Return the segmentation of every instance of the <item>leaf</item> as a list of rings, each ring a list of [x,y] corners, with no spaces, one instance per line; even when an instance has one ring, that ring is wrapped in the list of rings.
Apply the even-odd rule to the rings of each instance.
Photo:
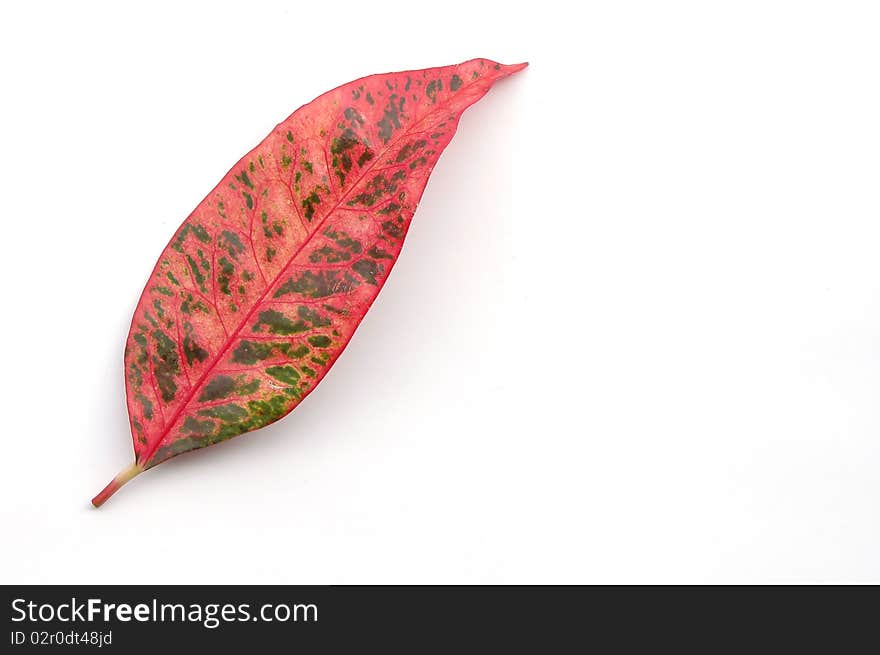
[[[273,423],[290,412],[315,388],[345,348],[395,263],[412,217],[434,165],[454,134],[462,112],[486,93],[495,81],[521,70],[526,64],[505,66],[482,58],[454,66],[369,76],[334,89],[294,112],[233,168],[185,220],[159,258],[134,313],[124,357],[127,400],[136,459],[92,501],[97,507],[135,475],[181,453],[208,446]]]

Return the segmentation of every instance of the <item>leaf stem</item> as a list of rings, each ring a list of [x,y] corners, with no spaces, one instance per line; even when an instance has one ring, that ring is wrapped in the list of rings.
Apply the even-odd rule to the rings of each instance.
[[[119,472],[113,479],[91,502],[96,508],[101,506],[111,496],[125,484],[145,470],[136,462]]]

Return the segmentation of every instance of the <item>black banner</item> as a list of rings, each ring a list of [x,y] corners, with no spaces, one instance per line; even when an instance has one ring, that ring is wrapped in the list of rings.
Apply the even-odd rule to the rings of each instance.
[[[871,629],[880,605],[876,587],[340,587],[238,586],[166,587],[84,586],[31,586],[1,588],[7,627],[1,652],[89,651],[96,652],[177,652],[186,648],[244,649],[248,652],[337,652],[343,649],[416,652],[440,646],[455,653],[513,645],[537,652],[562,652],[602,644],[625,650],[661,645],[710,649],[722,646],[789,648],[798,643],[839,651],[845,643],[874,643]]]

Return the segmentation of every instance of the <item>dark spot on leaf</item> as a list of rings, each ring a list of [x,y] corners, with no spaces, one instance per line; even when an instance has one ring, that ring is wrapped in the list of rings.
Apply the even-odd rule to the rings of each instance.
[[[242,340],[233,352],[232,361],[240,364],[252,365],[259,361],[267,359],[271,356],[286,355],[296,356],[295,351],[291,351],[291,344],[286,342],[258,342]]]
[[[380,273],[381,269],[374,259],[365,259],[358,260],[352,265],[352,269],[362,278],[368,283],[373,285],[377,285],[376,275]]]
[[[183,342],[183,352],[189,366],[195,361],[204,362],[210,354],[196,342],[192,335],[192,325],[186,322],[185,329],[185,334]]]
[[[205,387],[198,400],[204,402],[224,398],[228,396],[235,390],[236,384],[234,379],[227,375],[218,375],[211,380]]]
[[[376,246],[372,246],[367,252],[367,255],[375,259],[393,259],[393,255],[382,249]]]
[[[235,175],[235,179],[251,189],[254,189],[254,185],[247,174],[247,172],[243,169],[239,175]],[[253,172],[253,164],[251,164],[252,170]]]
[[[213,433],[215,425],[213,421],[208,420],[200,421],[189,415],[185,420],[181,430],[182,433],[197,435],[209,435]]]
[[[168,402],[174,400],[177,389],[175,377],[180,371],[177,344],[161,330],[156,329],[151,333],[156,345],[156,354],[153,358],[153,367],[157,385],[163,401]]]
[[[235,269],[233,264],[225,257],[221,257],[218,262],[220,266],[220,272],[217,279],[221,292],[227,295],[231,295],[229,284]]]
[[[343,275],[338,271],[319,271],[315,273],[311,271],[305,271],[297,278],[289,278],[275,293],[273,297],[277,298],[290,294],[297,294],[314,298],[319,298],[341,293],[347,293],[358,285],[358,281],[347,274]]]
[[[389,99],[387,104],[384,109],[383,117],[378,121],[377,126],[380,128],[378,133],[381,140],[385,143],[389,141],[394,130],[401,128],[401,120],[403,117],[403,103],[405,99],[399,98],[396,94],[392,94]]]
[[[274,310],[265,310],[260,313],[257,322],[251,327],[255,332],[259,332],[264,325],[268,327],[268,331],[273,334],[288,335],[308,331],[311,327],[302,320],[293,321],[282,313]]]
[[[432,103],[436,102],[438,92],[442,90],[442,81],[438,79],[439,80],[431,80],[427,85],[425,91],[426,95],[428,96]]]

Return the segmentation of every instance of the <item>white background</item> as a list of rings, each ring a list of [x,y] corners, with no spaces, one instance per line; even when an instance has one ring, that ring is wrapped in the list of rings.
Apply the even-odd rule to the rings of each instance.
[[[226,5],[94,3],[5,3],[0,11],[2,236],[2,583],[423,583],[880,581],[880,84],[880,20],[876,3],[816,2],[495,2],[265,3],[240,1]],[[455,63],[477,56],[532,64],[470,109],[430,181],[400,261],[346,353],[314,394],[290,416],[267,429],[164,464],[132,481],[99,511],[88,500],[132,458],[120,363],[130,316],[152,264],[177,226],[235,161],[294,109],[333,86],[370,73]]]

